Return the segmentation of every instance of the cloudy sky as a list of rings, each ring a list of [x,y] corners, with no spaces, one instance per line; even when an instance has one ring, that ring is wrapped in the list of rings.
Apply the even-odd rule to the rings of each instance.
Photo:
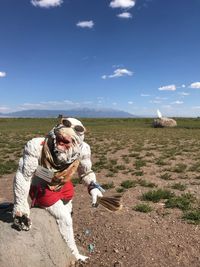
[[[158,108],[165,116],[200,116],[200,0],[68,0],[0,0],[0,7],[0,112],[7,112],[26,109],[69,109],[78,107],[101,108],[112,108],[126,111],[138,115],[155,115]]]

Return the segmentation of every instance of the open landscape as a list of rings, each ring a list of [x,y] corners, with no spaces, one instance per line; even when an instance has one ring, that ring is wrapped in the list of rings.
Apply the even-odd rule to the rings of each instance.
[[[200,266],[200,189],[200,119],[176,119],[178,126],[174,128],[152,128],[152,119],[82,119],[87,129],[85,141],[90,144],[92,151],[93,170],[96,172],[98,181],[106,191],[105,195],[122,194],[123,207],[119,212],[113,213],[100,206],[96,208],[91,208],[91,199],[86,190],[75,176],[73,180],[76,193],[74,200],[73,218],[75,235],[78,246],[90,259],[88,263],[78,263],[77,266],[100,267],[130,267],[179,266],[183,267],[190,266],[196,267]],[[0,202],[13,201],[12,188],[12,182],[24,144],[31,138],[45,135],[57,122],[57,119],[22,119],[0,118]]]

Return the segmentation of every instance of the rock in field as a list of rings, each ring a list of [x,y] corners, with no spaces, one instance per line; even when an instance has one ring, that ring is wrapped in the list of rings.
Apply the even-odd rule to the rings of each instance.
[[[0,211],[0,266],[5,267],[65,267],[69,267],[72,262],[74,262],[74,258],[70,252],[66,244],[62,238],[58,229],[55,218],[46,211],[42,209],[37,209],[35,208],[31,210],[32,227],[31,230],[27,232],[23,231],[18,231],[12,228],[12,216],[11,212],[6,212]]]
[[[169,118],[156,118],[158,119],[154,119],[153,124],[154,127],[156,128],[171,127],[175,127],[177,126],[177,122],[173,119]]]

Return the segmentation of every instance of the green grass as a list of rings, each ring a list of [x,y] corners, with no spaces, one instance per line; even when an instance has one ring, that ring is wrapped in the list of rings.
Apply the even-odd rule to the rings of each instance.
[[[174,189],[181,191],[183,191],[188,187],[184,184],[180,183],[173,183],[175,184],[171,185],[171,188]]]
[[[163,166],[168,164],[162,159],[158,159],[157,158],[156,163],[158,166]]]
[[[197,162],[195,163],[191,166],[190,166],[188,170],[194,172],[200,172],[200,162]]]
[[[139,170],[141,167],[146,166],[146,162],[143,160],[139,159],[135,161],[135,166],[136,170]]]
[[[146,203],[142,204],[139,204],[134,207],[133,206],[133,210],[140,212],[147,213],[152,211],[154,209],[148,204],[144,204]]]
[[[135,171],[133,174],[136,176],[143,176],[144,174],[145,173],[141,170],[142,171]]]
[[[101,185],[103,189],[110,189],[115,187],[114,184],[114,182],[112,181],[108,183],[105,183]]]
[[[121,187],[126,188],[126,189],[131,188],[136,186],[136,181],[134,180],[126,180],[121,183]]]
[[[119,193],[125,192],[126,189],[122,187],[118,187],[117,189],[116,187],[116,192]]]
[[[184,211],[184,210],[188,210],[191,209],[192,205],[192,202],[193,204],[195,200],[194,196],[188,193],[187,194],[183,194],[180,196],[175,196],[169,199],[165,202],[165,207],[168,208],[176,208],[180,209]]]
[[[151,182],[148,181],[143,179],[139,179],[137,182],[140,186],[147,187],[151,187],[152,188],[157,186],[155,183]]]
[[[198,208],[197,210],[193,210],[185,212],[182,217],[183,219],[188,221],[189,223],[196,224],[200,224],[200,211]]]
[[[185,171],[187,167],[187,165],[182,163],[178,163],[180,164],[175,164],[177,165],[173,168],[173,172],[180,173],[186,172]]]
[[[152,190],[142,194],[142,195],[141,199],[143,200],[155,202],[159,202],[162,199],[169,199],[173,197],[174,195],[175,194],[170,191],[165,189],[160,189],[156,190]]]
[[[172,174],[166,173],[162,174],[160,176],[161,179],[166,180],[172,180],[171,175]]]
[[[14,173],[12,172],[16,171],[18,164],[18,162],[12,160],[8,160],[10,161],[2,162],[0,164],[0,176],[4,174]]]
[[[190,214],[191,218],[198,223],[198,210],[193,210],[197,207],[196,200],[186,195],[177,196],[169,190],[161,189],[152,190],[148,192],[144,193],[145,189],[140,187],[156,187],[157,183],[160,187],[167,186],[167,180],[174,180],[173,191],[178,190],[185,190],[187,185],[198,200],[198,192],[197,188],[200,178],[200,119],[183,119],[177,118],[178,127],[171,129],[167,128],[163,129],[154,129],[152,126],[152,118],[108,119],[81,119],[87,130],[85,141],[91,146],[93,167],[92,168],[97,174],[97,181],[102,184],[101,178],[106,179],[105,186],[108,190],[117,186],[114,190],[126,193],[128,189],[133,187],[138,186],[137,191],[141,190],[142,198],[148,201],[157,202],[164,199],[168,207],[181,209],[184,212],[192,211]],[[15,172],[25,143],[33,137],[44,136],[54,125],[58,123],[58,119],[14,119],[0,118],[0,175]],[[75,185],[80,182],[77,178],[72,180]],[[132,195],[133,201],[137,195]],[[165,209],[172,213],[174,210]],[[150,182],[152,177],[154,182]],[[176,191],[177,194],[181,192]]]
[[[71,180],[74,186],[75,186],[80,183],[80,179],[78,178],[72,178]]]

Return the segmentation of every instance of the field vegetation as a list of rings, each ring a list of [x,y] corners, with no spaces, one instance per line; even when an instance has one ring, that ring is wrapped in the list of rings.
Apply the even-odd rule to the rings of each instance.
[[[178,127],[174,128],[152,128],[152,119],[82,119],[87,129],[86,140],[91,146],[92,152],[93,169],[100,178],[100,182],[104,187],[108,191],[124,193],[133,190],[138,190],[139,194],[133,195],[133,201],[132,210],[149,213],[155,212],[157,203],[161,202],[167,211],[166,214],[173,213],[174,208],[181,211],[181,216],[178,212],[177,220],[185,220],[190,223],[200,224],[200,201],[199,197],[200,177],[200,119],[177,119]],[[34,137],[43,136],[58,122],[58,119],[21,119],[0,118],[0,180],[3,175],[15,172],[24,144],[30,139]],[[73,183],[78,184],[76,176]]]

